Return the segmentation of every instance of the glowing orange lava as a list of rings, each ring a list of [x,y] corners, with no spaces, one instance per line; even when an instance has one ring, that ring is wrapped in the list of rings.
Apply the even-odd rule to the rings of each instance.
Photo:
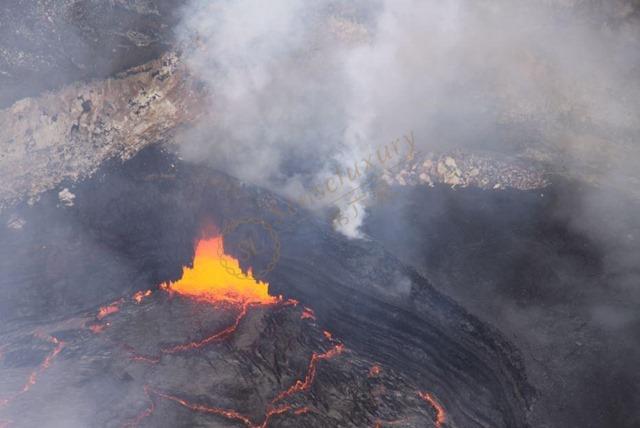
[[[197,350],[210,344],[222,341],[234,333],[246,315],[250,307],[276,304],[291,305],[296,306],[298,302],[291,299],[286,301],[281,298],[269,295],[268,284],[254,279],[251,271],[244,273],[241,269],[238,261],[232,257],[224,254],[223,238],[219,236],[211,239],[203,239],[196,245],[193,267],[184,267],[181,279],[175,282],[162,284],[159,288],[171,295],[176,294],[186,297],[216,304],[229,304],[240,309],[233,323],[228,327],[202,339],[172,346],[161,349],[163,354],[173,354]],[[136,353],[132,348],[127,347],[131,360],[156,364],[160,361],[161,357],[141,354]],[[148,290],[135,293],[132,298],[137,303],[141,303],[144,298],[149,296],[153,293]],[[113,308],[118,311],[117,306],[111,305],[101,309],[98,319],[114,312]]]
[[[94,334],[99,334],[103,332],[106,327],[105,325],[93,325],[89,327]]]
[[[297,380],[296,383],[287,390],[278,395],[273,401],[274,403],[299,392],[306,391],[310,388],[314,381],[316,376],[318,362],[321,360],[328,360],[340,354],[344,351],[344,345],[338,344],[328,351],[321,354],[313,352],[304,381]]]
[[[150,406],[140,413],[134,418],[132,420],[128,421],[123,424],[123,428],[133,428],[138,426],[142,421],[144,419],[152,415],[155,410],[155,403],[151,396],[151,389],[148,385],[144,385],[144,392],[150,402]]]
[[[266,410],[262,424],[253,423],[250,418],[234,410],[212,407],[207,405],[190,402],[185,399],[156,390],[147,384],[144,388],[145,394],[150,402],[150,405],[130,421],[124,424],[124,427],[136,427],[146,418],[154,413],[156,406],[152,395],[178,404],[192,411],[220,416],[230,420],[241,422],[249,428],[267,428],[271,419],[276,416],[291,412],[297,416],[313,411],[307,407],[294,407],[290,404],[284,404],[276,406],[277,402],[292,395],[309,390],[315,380],[319,361],[333,358],[341,354],[345,350],[344,345],[338,344],[329,350],[321,354],[313,353],[307,369],[304,381],[297,380],[295,384],[275,397],[270,403]]]
[[[28,392],[36,383],[38,375],[47,370],[56,356],[61,352],[65,345],[65,343],[52,336],[46,336],[39,334],[34,335],[39,338],[55,345],[55,348],[48,354],[40,365],[35,370],[31,372],[24,385],[20,391],[5,399],[0,399],[0,407],[7,405],[17,397]]]
[[[121,299],[108,305],[100,308],[96,319],[101,320],[107,316],[112,314],[115,313],[119,312],[119,306],[123,303],[123,299]]]
[[[217,342],[225,339],[236,331],[241,321],[246,316],[250,303],[246,303],[242,305],[241,311],[237,316],[234,323],[225,329],[203,339],[198,341],[188,342],[188,343],[162,349],[163,353],[171,354],[193,350],[201,348],[215,342]]]
[[[291,411],[298,415],[305,413],[309,410],[305,408],[294,409],[291,405],[285,405],[278,407],[268,409],[262,424],[255,424],[246,416],[234,410],[222,409],[201,404],[193,403],[179,397],[171,395],[155,390],[151,388],[147,388],[148,395],[152,394],[164,399],[174,402],[192,411],[197,412],[221,416],[231,420],[235,420],[244,424],[249,428],[266,428],[271,418]],[[144,414],[143,418],[152,413],[155,407],[153,403]],[[136,420],[138,423],[140,420],[140,414]]]
[[[307,319],[316,320],[315,314],[313,310],[307,307],[305,307],[301,315],[301,319]]]
[[[373,364],[369,371],[368,377],[370,378],[379,376],[382,370],[380,366],[376,364]]]
[[[145,297],[149,297],[152,293],[152,291],[151,290],[147,290],[145,291],[139,291],[134,294],[132,298],[136,303],[140,304]]]
[[[149,406],[132,420],[124,424],[124,427],[136,427],[146,418],[150,416],[154,413],[156,407],[152,395],[156,396],[163,399],[174,402],[192,411],[220,416],[230,420],[235,420],[241,422],[249,428],[265,428],[269,425],[269,421],[275,416],[290,412],[296,415],[301,415],[312,411],[306,407],[295,408],[287,404],[276,407],[271,406],[266,410],[262,424],[253,423],[250,418],[234,410],[219,408],[190,402],[182,398],[156,390],[147,385],[144,387],[144,391],[150,402]]]
[[[433,395],[427,392],[422,392],[418,391],[418,396],[426,402],[435,410],[436,414],[436,427],[440,428],[445,423],[447,418],[446,416],[446,412],[443,406],[437,401]]]
[[[218,303],[225,302],[236,304],[252,303],[269,304],[276,303],[280,298],[269,295],[267,283],[255,280],[251,270],[245,274],[242,270],[238,261],[232,257],[224,254],[223,237],[219,236],[214,238],[201,240],[196,247],[193,267],[184,267],[182,278],[176,282],[168,284],[168,289],[183,295]]]
[[[268,284],[255,279],[251,270],[244,274],[238,261],[229,255],[224,254],[223,237],[201,240],[196,247],[193,267],[184,267],[181,279],[175,282],[161,285],[160,289],[171,295],[175,294],[216,304],[224,303],[240,309],[234,321],[230,326],[203,339],[163,348],[161,354],[172,354],[197,350],[210,344],[222,341],[235,332],[251,307],[276,305],[289,306],[297,306],[299,302],[292,299],[285,300],[280,296],[276,297],[269,295]],[[191,402],[183,398],[155,389],[148,385],[143,390],[151,404],[124,426],[137,426],[146,418],[152,415],[157,407],[153,397],[173,402],[195,412],[216,415],[242,423],[249,428],[266,428],[273,417],[287,413],[301,415],[312,411],[306,407],[298,407],[285,403],[275,405],[280,401],[295,394],[308,391],[315,380],[319,361],[333,358],[344,351],[344,345],[333,339],[329,331],[324,331],[324,336],[333,343],[333,347],[324,353],[313,353],[303,380],[298,380],[291,387],[277,395],[267,407],[262,423],[255,423],[248,417],[234,410],[214,407],[203,404]],[[136,353],[131,346],[123,345],[132,360],[158,364],[162,356],[151,356]],[[300,318],[315,320],[315,313],[309,308],[304,308]],[[138,303],[150,294],[138,292],[132,299]]]

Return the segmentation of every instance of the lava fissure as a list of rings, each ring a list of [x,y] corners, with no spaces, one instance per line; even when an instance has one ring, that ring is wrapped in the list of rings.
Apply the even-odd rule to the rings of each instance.
[[[435,412],[435,426],[438,428],[442,428],[447,421],[447,417],[446,412],[444,408],[433,395],[427,392],[418,391],[417,395],[429,405]],[[379,419],[374,421],[374,428],[382,428],[385,426],[390,426],[407,423],[408,418],[403,418],[397,420],[391,421],[387,421]],[[379,367],[374,365],[373,367]]]
[[[241,306],[241,310],[238,315],[237,315],[233,324],[225,329],[203,339],[202,340],[190,342],[165,348],[162,349],[162,352],[168,354],[172,354],[194,350],[204,347],[215,342],[223,341],[235,332],[239,326],[242,320],[247,314],[249,307],[253,305],[249,303],[246,303]]]
[[[171,354],[194,350],[225,339],[235,332],[251,306],[262,306],[271,305],[282,302],[282,298],[271,296],[268,290],[268,284],[255,279],[251,270],[244,274],[237,259],[224,254],[223,237],[219,236],[214,238],[201,240],[196,247],[193,263],[193,267],[184,267],[182,277],[178,281],[168,284],[166,288],[183,296],[216,304],[230,304],[241,308],[233,324],[225,329],[203,339],[162,349],[162,353]]]
[[[36,384],[39,373],[40,374],[48,369],[55,358],[62,350],[66,344],[66,343],[52,336],[45,336],[38,334],[34,335],[39,338],[55,345],[54,349],[46,355],[42,363],[33,371],[30,374],[21,390],[15,393],[8,398],[0,399],[0,407],[7,405],[21,395],[26,393]]]
[[[338,344],[324,353],[320,354],[314,352],[309,363],[304,381],[298,380],[288,389],[279,394],[272,402],[273,404],[299,392],[307,391],[312,385],[315,380],[317,372],[318,361],[330,359],[340,354],[344,351],[344,345]]]
[[[106,306],[101,307],[96,317],[99,321],[103,319],[109,315],[119,312],[120,308],[120,304],[121,306],[124,302],[124,299],[120,299]]]
[[[258,425],[253,423],[250,418],[234,410],[225,409],[192,403],[182,398],[161,392],[148,386],[145,387],[145,393],[151,402],[151,406],[146,409],[142,412],[131,422],[124,426],[136,426],[145,418],[151,415],[155,409],[155,405],[151,396],[153,394],[164,399],[175,402],[193,411],[198,412],[218,415],[228,419],[240,421],[250,428],[266,428],[270,419],[274,416],[286,413],[291,411],[296,415],[300,415],[310,411],[309,407],[295,408],[288,404],[277,406],[274,405],[280,401],[295,394],[307,391],[311,388],[316,378],[318,363],[322,360],[327,360],[341,354],[344,350],[344,345],[338,343],[324,353],[313,353],[307,368],[307,372],[305,376],[304,381],[298,380],[288,389],[279,394],[271,401],[270,405],[267,409],[263,423]],[[248,304],[243,306],[245,315],[249,305]]]
[[[138,415],[130,422],[123,426],[128,427],[137,426],[144,419],[152,414],[156,408],[152,396],[153,395],[178,404],[190,410],[190,411],[220,416],[230,420],[234,420],[242,423],[249,428],[266,428],[273,417],[279,415],[289,412],[299,415],[306,413],[310,410],[306,407],[298,408],[294,408],[289,405],[268,408],[265,414],[264,421],[260,424],[256,424],[248,417],[234,410],[219,408],[197,403],[193,403],[177,396],[171,395],[146,386],[145,393],[151,402],[150,406]]]
[[[237,260],[223,253],[223,240],[221,236],[211,239],[203,239],[196,246],[193,267],[184,267],[181,279],[176,282],[165,284],[159,288],[170,293],[175,293],[185,297],[218,305],[225,304],[241,308],[232,325],[203,339],[160,349],[162,354],[173,354],[197,350],[210,344],[224,340],[236,332],[251,307],[282,305],[283,306],[297,306],[299,302],[293,299],[285,300],[280,296],[276,297],[269,295],[268,284],[255,280],[250,269],[246,274],[242,271]],[[276,396],[267,407],[262,424],[256,424],[247,416],[235,410],[225,409],[191,402],[181,397],[157,390],[148,385],[143,389],[151,404],[125,426],[135,426],[155,412],[154,396],[176,403],[194,412],[216,415],[240,422],[250,428],[266,428],[272,417],[290,412],[297,416],[312,411],[307,407],[294,407],[290,404],[275,404],[288,397],[309,390],[316,379],[319,361],[333,358],[344,351],[344,345],[335,340],[329,332],[325,330],[324,337],[333,344],[331,349],[321,353],[313,352],[303,380],[298,380],[290,387]],[[132,360],[156,363],[160,361],[161,356],[157,357],[135,353],[131,347],[127,347]],[[300,318],[315,320],[315,315],[312,309],[304,308]],[[132,299],[138,303],[150,294],[139,292]]]
[[[418,391],[417,393],[419,397],[430,405],[434,410],[436,414],[436,427],[441,428],[445,422],[446,424],[447,417],[446,410],[433,395],[427,392]]]
[[[317,319],[313,310],[305,306],[301,314],[301,319],[309,319],[314,321]]]
[[[130,360],[135,361],[144,362],[150,364],[159,364],[161,360],[161,357],[143,355],[141,354],[132,353],[129,357]]]
[[[137,304],[141,304],[142,300],[147,297],[151,296],[152,292],[151,290],[147,290],[145,291],[139,291],[134,294],[132,298]]]
[[[133,428],[138,426],[142,421],[144,419],[152,415],[155,410],[155,403],[151,395],[149,386],[145,385],[143,389],[146,396],[150,403],[149,407],[148,407],[137,415],[131,420],[123,424],[122,428]]]
[[[131,346],[127,344],[121,344],[122,349],[129,354],[129,359],[133,361],[140,361],[152,364],[157,364],[161,362],[161,357],[157,356],[139,353]]]

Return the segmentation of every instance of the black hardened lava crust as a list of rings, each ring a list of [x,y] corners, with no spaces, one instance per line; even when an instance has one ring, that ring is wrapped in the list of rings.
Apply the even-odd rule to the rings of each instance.
[[[525,427],[533,395],[518,350],[495,329],[481,322],[449,298],[439,293],[424,277],[402,263],[374,241],[353,241],[333,231],[329,223],[265,192],[208,169],[183,162],[157,148],[147,149],[126,163],[112,162],[87,181],[66,187],[75,194],[74,206],[64,206],[55,190],[45,195],[32,207],[25,205],[3,213],[3,224],[20,222],[20,228],[3,228],[0,247],[2,268],[2,318],[8,328],[31,322],[44,322],[100,306],[134,291],[157,286],[161,282],[178,278],[182,268],[193,258],[193,246],[205,226],[213,222],[220,231],[237,220],[259,219],[276,232],[279,243],[276,263],[262,273],[274,292],[313,307],[319,320],[349,348],[411,377],[416,384],[425,385],[446,405],[450,420],[459,426]],[[268,266],[274,254],[262,254],[245,264]],[[242,259],[230,236],[228,251]]]

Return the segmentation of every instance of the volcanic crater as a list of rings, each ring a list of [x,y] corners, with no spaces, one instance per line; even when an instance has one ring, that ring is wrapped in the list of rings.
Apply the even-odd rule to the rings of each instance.
[[[533,397],[518,351],[502,335],[435,290],[428,280],[375,243],[348,239],[332,230],[330,224],[278,197],[203,166],[184,163],[165,150],[155,147],[146,149],[126,163],[113,160],[91,178],[70,186],[75,197],[72,205],[61,204],[57,191],[48,192],[33,206],[24,203],[5,215],[21,218],[22,227],[2,230],[3,289],[12,290],[2,301],[2,391],[16,391],[3,398],[0,416],[12,426],[83,424],[87,426],[416,426],[525,426],[524,415]],[[405,293],[388,293],[400,283],[409,284]],[[72,405],[75,415],[63,412]],[[49,227],[39,227],[45,217]]]

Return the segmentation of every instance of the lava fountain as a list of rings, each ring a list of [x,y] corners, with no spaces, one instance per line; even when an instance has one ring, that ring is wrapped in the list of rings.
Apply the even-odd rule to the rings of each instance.
[[[166,286],[169,290],[185,296],[215,303],[228,303],[237,305],[252,304],[271,304],[279,302],[282,298],[269,295],[269,288],[268,283],[256,280],[250,268],[245,274],[241,268],[238,260],[224,253],[224,243],[222,235],[212,238],[200,240],[196,247],[194,259],[192,267],[184,267],[181,279]]]

